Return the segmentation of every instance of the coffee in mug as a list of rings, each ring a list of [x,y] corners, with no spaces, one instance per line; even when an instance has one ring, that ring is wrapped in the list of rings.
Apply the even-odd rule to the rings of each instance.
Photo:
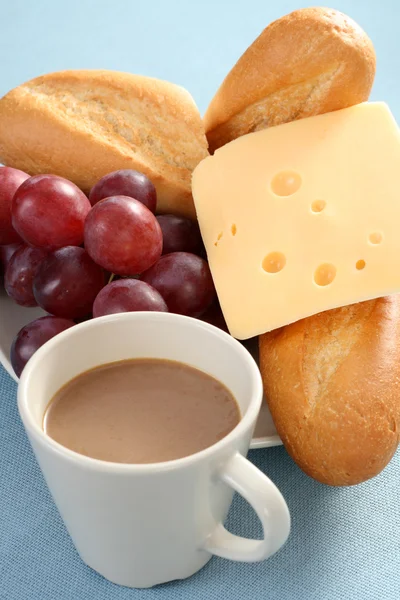
[[[240,412],[237,402],[228,388],[215,378],[193,367],[177,361],[161,359],[136,358],[104,364],[82,373],[65,384],[54,396],[45,413],[43,427],[45,433],[62,445],[78,453],[101,460],[120,463],[143,464],[170,461],[194,454],[216,443],[228,434],[240,422]]]

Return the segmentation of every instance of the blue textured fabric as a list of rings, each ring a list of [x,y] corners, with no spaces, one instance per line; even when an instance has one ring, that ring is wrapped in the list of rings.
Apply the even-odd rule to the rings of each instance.
[[[215,558],[200,572],[188,580],[168,584],[148,590],[132,590],[111,584],[83,564],[75,551],[46,487],[20,422],[16,404],[16,385],[0,367],[0,600],[121,600],[142,598],[148,600],[219,600],[224,597],[234,600],[266,599],[271,600],[398,600],[400,596],[400,456],[399,452],[384,472],[373,480],[352,488],[331,488],[316,483],[301,472],[281,447],[250,452],[250,459],[276,483],[286,498],[292,517],[292,533],[285,547],[270,560],[256,564],[241,564]],[[238,534],[256,537],[261,534],[259,522],[247,503],[236,496],[228,520],[229,529]]]

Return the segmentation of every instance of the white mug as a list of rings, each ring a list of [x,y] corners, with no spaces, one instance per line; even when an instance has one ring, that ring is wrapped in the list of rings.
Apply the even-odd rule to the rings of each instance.
[[[245,348],[229,335],[206,323],[179,315],[151,312],[134,312],[113,315],[91,320],[69,329],[53,338],[35,353],[23,371],[18,390],[19,411],[33,449],[51,493],[78,552],[84,562],[112,582],[129,587],[143,588],[190,576],[204,566],[213,555],[237,561],[258,561],[268,558],[286,542],[290,528],[289,510],[281,494],[272,482],[246,458],[262,399],[262,383],[257,365]],[[81,455],[62,446],[45,434],[42,427],[44,413],[49,401],[59,388],[80,373],[104,363],[139,357],[177,360],[197,368],[215,377],[231,390],[240,407],[242,418],[238,425],[223,439],[196,454],[172,461],[153,464],[124,464],[107,462]],[[264,532],[262,540],[246,539],[232,534],[223,527],[235,489],[247,500],[260,518]]]

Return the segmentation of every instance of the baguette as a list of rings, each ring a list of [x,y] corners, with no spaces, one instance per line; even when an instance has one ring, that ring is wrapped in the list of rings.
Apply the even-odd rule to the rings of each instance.
[[[399,444],[400,410],[400,295],[357,304],[321,313],[260,337],[260,367],[267,401],[278,432],[289,454],[306,473],[322,483],[339,486],[356,484],[376,476],[389,462]]]
[[[31,174],[50,173],[62,176],[72,181],[86,193],[104,174],[121,169],[135,169],[147,175],[156,186],[158,198],[157,212],[170,212],[196,219],[191,193],[191,174],[196,165],[208,154],[204,128],[197,108],[190,94],[179,86],[152,78],[104,70],[77,70],[52,73],[36,78],[12,90],[0,100],[0,162]]]
[[[336,10],[325,8],[305,8],[291,13],[270,24],[244,53],[226,77],[210,104],[203,119],[211,152],[242,135],[298,119],[348,107],[367,100],[374,82],[376,59],[372,42],[361,28],[353,20]]]

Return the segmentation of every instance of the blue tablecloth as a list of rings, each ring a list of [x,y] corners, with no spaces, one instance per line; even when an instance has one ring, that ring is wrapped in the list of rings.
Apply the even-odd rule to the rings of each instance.
[[[129,590],[110,583],[85,566],[77,555],[50,496],[32,453],[17,412],[16,401],[16,385],[0,367],[0,600],[120,600],[142,598],[148,600],[219,600],[225,597],[231,600],[354,600],[399,600],[400,593],[400,452],[384,472],[373,480],[352,488],[332,488],[316,483],[301,472],[281,447],[250,452],[250,459],[275,482],[287,500],[292,517],[292,533],[285,547],[267,562],[255,564],[241,564],[215,558],[201,571],[192,578],[147,590]],[[235,497],[228,521],[228,527],[237,534],[256,536],[261,534],[261,528],[255,514],[240,497]]]
[[[281,448],[252,451],[250,459],[271,477],[285,496],[292,514],[293,530],[287,545],[272,559],[262,564],[241,564],[215,559],[190,580],[168,584],[148,591],[128,590],[109,583],[83,565],[75,551],[49,495],[26,438],[16,410],[16,386],[0,366],[0,600],[116,600],[143,598],[147,600],[218,600],[225,597],[231,600],[400,600],[400,457],[399,452],[384,473],[371,481],[354,488],[334,489],[320,485],[306,477]],[[0,4],[0,95],[22,82],[43,73],[68,68],[108,68],[160,77],[183,85],[190,90],[203,112],[222,79],[243,51],[270,21],[301,6],[301,0],[67,0],[3,0]],[[358,21],[369,33],[377,50],[378,68],[372,99],[387,101],[400,121],[400,38],[398,32],[400,5],[398,1],[335,0],[332,4]],[[231,530],[242,535],[260,535],[259,523],[247,503],[236,497],[227,523]]]

